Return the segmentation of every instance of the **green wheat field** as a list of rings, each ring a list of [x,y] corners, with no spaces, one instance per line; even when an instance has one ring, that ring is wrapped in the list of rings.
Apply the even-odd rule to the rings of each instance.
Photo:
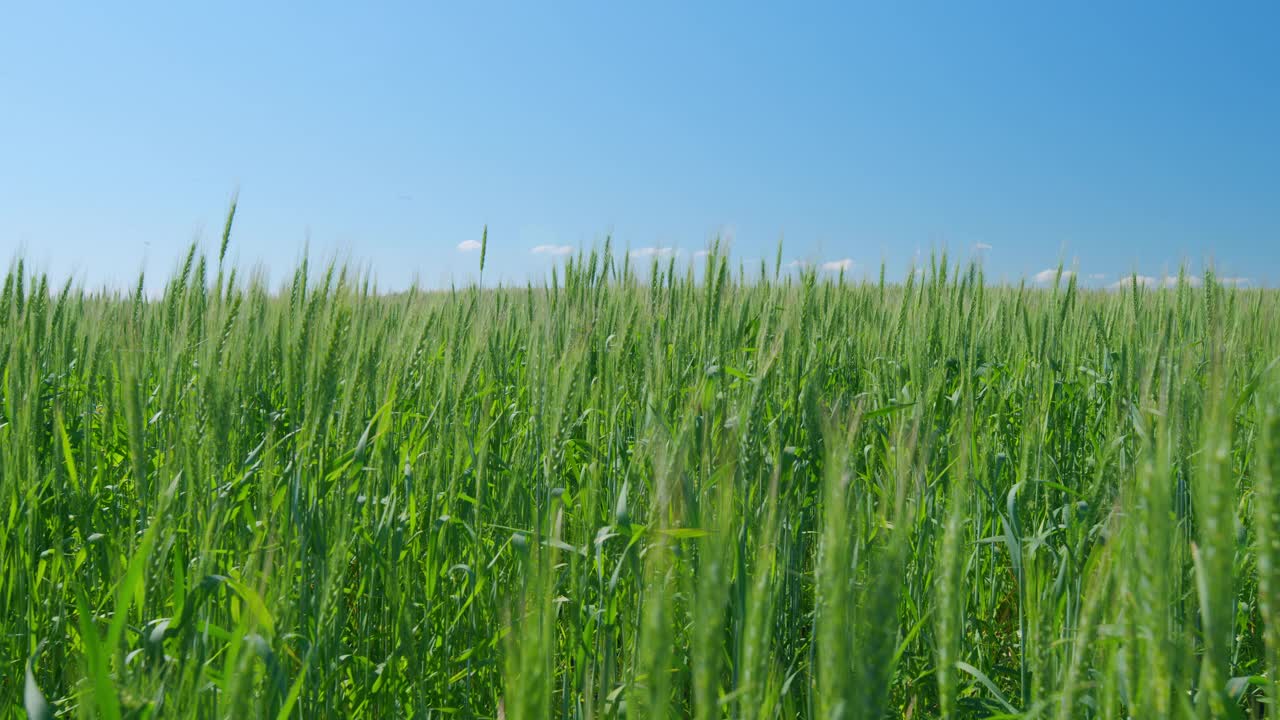
[[[302,261],[284,285],[232,271],[225,236],[216,257],[194,248],[168,279],[163,295],[57,287],[14,260],[0,299],[0,717],[137,718],[1252,718],[1273,715],[1280,643],[1280,294],[1222,286],[1209,271],[1163,288],[1079,289],[1068,272],[1049,288],[998,285],[940,255],[896,284],[785,270],[780,259],[744,268],[717,250],[699,260],[636,264],[608,245],[582,252],[535,286],[379,293],[365,270]]]

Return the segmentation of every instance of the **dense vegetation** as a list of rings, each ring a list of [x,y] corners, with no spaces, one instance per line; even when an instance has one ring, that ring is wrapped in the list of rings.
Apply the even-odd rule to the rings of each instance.
[[[276,292],[192,251],[160,297],[51,288],[15,262],[0,294],[0,623],[0,713],[38,717],[307,717],[708,718],[1247,717],[1266,714],[1280,645],[1280,391],[1272,368],[1280,354],[1276,293],[1223,288],[1209,275],[1159,289],[1081,290],[1067,275],[1052,289],[986,286],[979,270],[937,262],[901,284],[857,283],[771,266],[736,270],[721,256],[635,268],[607,250],[575,258],[539,287],[377,294],[363,275],[301,264],[290,284]]]

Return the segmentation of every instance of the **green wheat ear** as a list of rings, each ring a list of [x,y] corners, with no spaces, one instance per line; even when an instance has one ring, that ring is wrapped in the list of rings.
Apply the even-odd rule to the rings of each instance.
[[[224,260],[228,245],[238,204],[238,190],[233,193],[220,242],[218,261],[220,268]]]
[[[480,272],[483,273],[485,265],[487,250],[487,223],[484,227],[482,234],[480,260]]]

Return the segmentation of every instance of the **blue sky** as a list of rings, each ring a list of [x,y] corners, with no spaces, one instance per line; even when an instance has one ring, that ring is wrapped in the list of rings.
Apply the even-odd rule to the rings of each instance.
[[[130,283],[144,266],[158,280],[194,238],[214,252],[228,198],[239,187],[241,204],[231,252],[241,266],[261,264],[281,279],[308,243],[314,257],[340,256],[368,264],[383,287],[468,281],[478,257],[457,247],[490,230],[488,280],[539,280],[564,257],[531,249],[591,246],[610,234],[622,246],[679,248],[686,259],[718,233],[729,237],[738,259],[772,258],[782,236],[788,261],[851,262],[854,275],[886,265],[900,277],[916,256],[944,248],[960,259],[980,254],[991,276],[1017,281],[1063,262],[1097,285],[1134,271],[1157,279],[1185,262],[1264,285],[1280,282],[1280,3],[774,3],[770,8],[727,3],[367,4],[345,3],[263,7],[267,3],[168,4],[10,3],[0,24],[0,255],[21,255],[60,278],[72,272],[89,286]]]

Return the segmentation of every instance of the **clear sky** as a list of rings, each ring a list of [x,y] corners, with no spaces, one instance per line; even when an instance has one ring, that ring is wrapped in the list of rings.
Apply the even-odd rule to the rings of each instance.
[[[1260,284],[1280,285],[1280,3],[1064,2],[771,3],[565,2],[541,3],[209,3],[6,3],[0,22],[0,255],[22,255],[59,278],[74,272],[88,287],[132,281],[143,266],[158,279],[172,268],[193,238],[214,253],[229,196],[239,187],[241,203],[231,253],[243,267],[261,263],[282,279],[308,242],[313,258],[340,255],[369,265],[384,288],[465,281],[474,274],[477,255],[457,247],[490,228],[488,280],[540,280],[561,257],[544,250],[595,245],[610,233],[621,246],[679,248],[686,259],[718,233],[730,238],[736,258],[772,258],[782,236],[787,261],[852,262],[854,275],[886,263],[900,277],[916,255],[944,248],[960,259],[980,255],[995,279],[1026,279],[1062,261],[1099,285],[1133,272],[1158,278],[1185,262]]]

